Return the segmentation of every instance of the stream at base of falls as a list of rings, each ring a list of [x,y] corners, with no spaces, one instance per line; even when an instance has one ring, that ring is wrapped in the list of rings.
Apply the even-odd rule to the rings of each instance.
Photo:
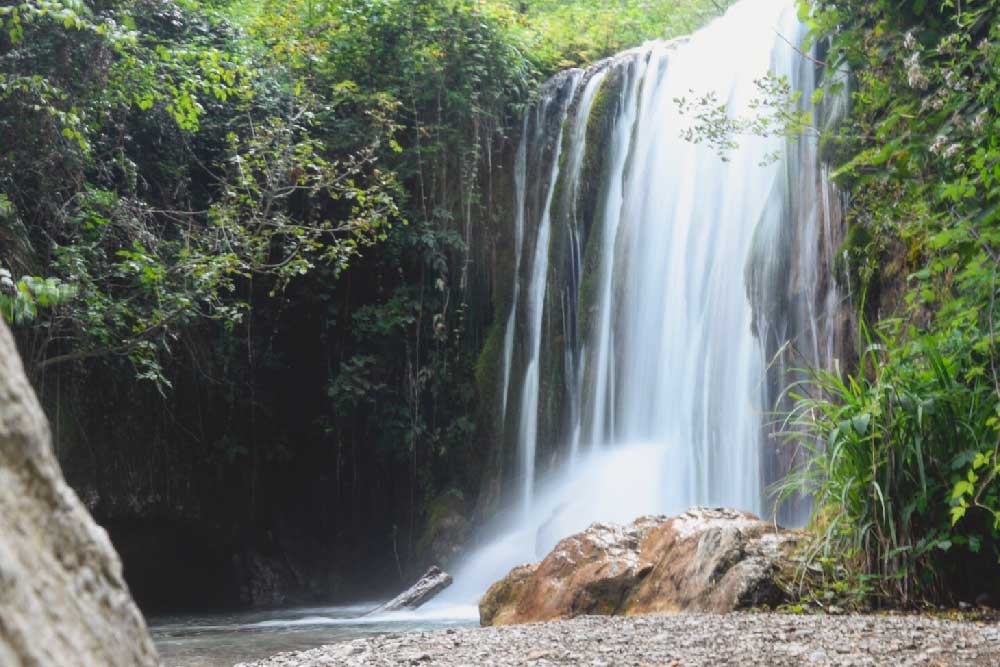
[[[306,650],[320,646],[374,635],[405,632],[414,632],[478,626],[478,609],[469,605],[445,605],[433,602],[418,611],[405,611],[369,616],[364,615],[378,606],[379,602],[332,606],[323,606],[223,613],[185,614],[154,616],[149,619],[150,630],[165,667],[232,667],[233,663],[263,659],[281,652]]]

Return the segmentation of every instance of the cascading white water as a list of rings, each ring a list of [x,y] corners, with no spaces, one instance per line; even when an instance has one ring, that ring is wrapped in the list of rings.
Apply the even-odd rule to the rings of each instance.
[[[582,251],[577,208],[580,190],[580,181],[586,148],[587,123],[597,94],[606,77],[606,69],[591,76],[582,93],[572,126],[571,144],[566,167],[565,181],[569,186],[565,188],[568,198],[566,216],[566,233],[570,240],[569,248],[571,273],[569,283],[578,286],[581,275]],[[574,462],[578,453],[581,431],[581,400],[584,363],[573,344],[579,344],[574,335],[575,329],[571,321],[576,312],[576,308],[568,308],[569,303],[562,303],[563,310],[564,364],[567,377],[567,391],[569,402],[569,415],[572,431],[570,437],[570,461]],[[565,301],[579,299],[579,289],[569,289]]]
[[[514,276],[519,275],[520,271],[523,242],[526,198],[526,179],[528,135],[528,115],[523,120],[520,142],[515,157],[514,185],[515,191],[514,219],[515,257]],[[515,280],[513,288],[512,304],[505,328],[502,365],[503,375],[501,394],[501,423],[505,420],[509,393],[509,385],[512,362],[515,327],[520,293],[520,282]]]
[[[693,121],[680,113],[675,99],[714,92],[736,116],[752,115],[757,81],[769,71],[788,80],[808,101],[819,75],[814,63],[794,47],[805,36],[791,0],[742,0],[711,25],[684,41],[651,43],[583,72],[574,72],[557,86],[564,94],[557,126],[565,125],[546,164],[551,173],[537,221],[526,220],[524,188],[544,116],[553,113],[551,95],[538,106],[531,138],[526,121],[515,163],[515,220],[516,264],[513,307],[505,332],[503,359],[503,417],[516,374],[517,340],[524,346],[517,443],[520,460],[520,500],[526,511],[492,530],[500,537],[467,559],[447,599],[472,601],[514,564],[538,558],[561,538],[596,521],[630,521],[640,515],[675,513],[697,504],[727,505],[766,514],[765,485],[787,471],[786,457],[765,441],[765,418],[777,381],[769,380],[769,357],[790,342],[811,364],[826,365],[834,352],[828,312],[837,306],[830,282],[820,280],[820,253],[831,253],[830,222],[833,208],[814,139],[743,136],[724,162],[711,147],[684,141],[681,133]],[[547,444],[556,455],[543,484],[535,480],[540,413],[550,405],[561,405],[561,442]],[[597,180],[586,216],[577,211],[584,161],[601,165],[586,172]],[[559,367],[565,382],[552,384],[545,402],[543,369]],[[534,238],[533,266],[529,276],[520,275],[520,258]],[[515,336],[518,298],[524,293],[526,336]],[[569,265],[563,290],[550,289],[552,269]],[[607,126],[599,146],[587,146],[588,135],[598,120]],[[553,226],[553,192],[560,188],[567,200]],[[562,220],[567,243],[554,243]],[[533,237],[524,232],[525,223],[538,225]],[[542,326],[550,318],[560,320],[559,328]]]
[[[557,134],[555,150],[552,161],[552,171],[544,201],[535,247],[534,259],[527,294],[528,323],[529,329],[527,365],[522,388],[521,420],[519,434],[519,445],[524,507],[526,512],[530,511],[535,485],[535,473],[538,432],[538,408],[540,381],[540,356],[542,337],[542,321],[549,275],[549,249],[551,229],[551,205],[559,177],[560,162],[562,155],[563,135],[561,131]],[[557,126],[560,130],[567,117],[568,107],[573,98],[583,72],[578,70],[570,73],[567,96],[559,111],[560,120]]]
[[[624,198],[625,183],[623,179],[639,107],[638,92],[642,79],[634,62],[626,70],[622,97],[618,102],[619,108],[612,132],[607,159],[610,165],[607,190],[601,216],[597,222],[603,226],[597,232],[602,240],[599,267],[598,319],[591,336],[592,344],[586,348],[593,352],[583,359],[589,375],[587,398],[581,401],[587,411],[590,424],[588,442],[591,447],[601,442],[608,433],[607,420],[614,417],[613,383],[615,379],[614,368],[613,308],[612,289],[614,271],[616,242]]]

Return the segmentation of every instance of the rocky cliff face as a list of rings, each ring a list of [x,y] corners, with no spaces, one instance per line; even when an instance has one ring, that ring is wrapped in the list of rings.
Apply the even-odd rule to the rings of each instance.
[[[595,524],[585,531],[562,540],[540,564],[519,566],[489,589],[479,604],[482,625],[500,625],[568,618],[584,614],[627,615],[661,612],[699,611],[720,613],[783,602],[785,595],[777,582],[783,560],[799,534],[781,529],[748,513],[726,509],[695,508],[674,518],[644,517],[627,526]]]
[[[145,667],[159,664],[158,657],[123,579],[121,564],[104,530],[95,524],[73,491],[65,483],[51,447],[48,425],[26,377],[8,328],[0,320],[0,665],[7,667],[49,666],[108,667]]]

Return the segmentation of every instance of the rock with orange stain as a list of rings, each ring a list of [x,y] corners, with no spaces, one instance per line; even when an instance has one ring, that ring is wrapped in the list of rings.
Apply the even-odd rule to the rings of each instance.
[[[480,602],[480,620],[483,625],[506,625],[586,615],[629,615],[660,612],[699,611],[722,612],[780,603],[786,598],[775,577],[800,534],[780,528],[749,513],[728,509],[694,508],[676,517],[643,517],[627,526],[595,523],[583,532],[562,540],[541,563],[516,567],[509,575],[492,586]]]

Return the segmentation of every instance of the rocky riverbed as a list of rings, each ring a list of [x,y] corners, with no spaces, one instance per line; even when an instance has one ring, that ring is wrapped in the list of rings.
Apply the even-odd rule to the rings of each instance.
[[[548,665],[717,667],[721,665],[773,667],[799,665],[860,666],[908,665],[942,667],[1000,666],[1000,624],[952,621],[921,616],[833,616],[736,613],[727,615],[685,614],[632,617],[581,617],[571,620],[525,625],[386,635],[358,640],[297,653],[286,653],[255,663],[242,663],[236,667],[301,667],[431,665],[450,667],[488,665]]]

